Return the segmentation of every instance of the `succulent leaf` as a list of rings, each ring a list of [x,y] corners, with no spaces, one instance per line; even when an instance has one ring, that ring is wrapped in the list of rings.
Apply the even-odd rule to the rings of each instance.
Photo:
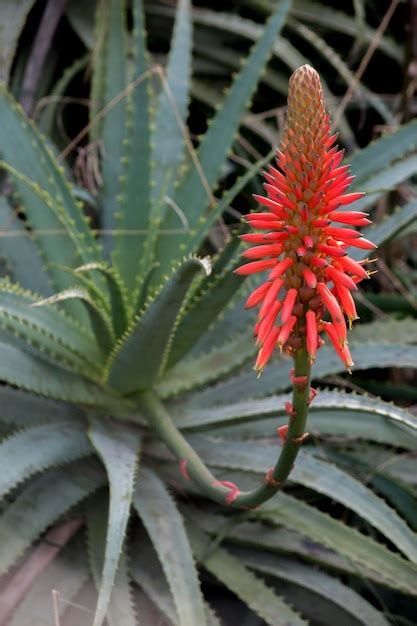
[[[154,148],[152,154],[153,165],[152,210],[153,217],[161,217],[158,213],[158,202],[161,198],[161,194],[171,197],[173,193],[175,178],[184,150],[184,136],[188,105],[191,67],[192,25],[190,0],[178,0],[177,4],[175,22],[170,51],[165,72],[165,80],[162,80],[155,116],[155,129],[152,135],[152,141]],[[164,211],[171,211],[163,201]]]
[[[104,484],[104,477],[87,463],[83,464],[78,464],[76,476],[73,468],[66,468],[51,470],[46,474],[35,478],[23,489],[11,505],[0,515],[0,535],[2,547],[0,558],[0,574],[6,573],[11,566],[43,531],[76,504],[85,498],[99,487]]]
[[[329,575],[313,567],[274,555],[262,553],[255,550],[239,550],[233,552],[234,556],[240,560],[248,567],[263,575],[272,576],[280,581],[292,583],[302,591],[314,594],[314,614],[321,619],[327,619],[330,614],[335,617],[334,608],[336,607],[351,620],[360,619],[364,624],[368,623],[377,626],[389,626],[389,623],[383,613],[377,610],[352,589]],[[291,600],[291,590],[289,594]]]
[[[64,209],[63,216],[73,221],[74,229],[78,234],[78,243],[86,260],[92,260],[100,257],[100,253],[86,219],[78,204],[73,197],[70,187],[57,164],[54,157],[31,121],[27,118],[22,109],[14,100],[3,85],[0,90],[0,113],[3,121],[0,133],[0,143],[2,147],[2,155],[7,157],[8,166],[21,173],[22,177],[33,181],[51,197],[56,203]],[[45,202],[35,199],[34,194],[23,185],[19,183],[19,193],[24,201],[29,221],[35,229],[62,229],[62,224],[49,210],[45,210]],[[64,238],[44,238],[42,242],[44,246],[48,246],[47,253],[48,262],[54,260],[59,261],[58,251],[61,250],[61,263],[67,246]],[[71,257],[70,247],[67,251]]]
[[[141,468],[140,479],[133,498],[134,505],[143,522],[157,553],[172,593],[180,626],[194,626],[198,624],[202,626],[207,625],[198,579],[185,529],[180,515],[164,484],[152,470]],[[170,520],[168,525],[165,520]]]
[[[165,364],[171,341],[176,329],[177,318],[181,311],[184,299],[192,282],[199,271],[209,272],[207,260],[190,257],[180,265],[162,287],[159,293],[149,302],[142,315],[135,318],[122,338],[118,341],[107,365],[107,376],[109,384],[125,394],[147,389],[152,386],[161,374]]]
[[[315,455],[303,449],[291,474],[291,481],[314,490],[329,497],[355,512],[383,534],[389,540],[413,563],[417,563],[417,541],[415,535],[394,510],[368,488],[336,466],[321,460]],[[223,469],[256,472],[264,475],[266,466],[272,466],[277,453],[273,444],[236,442],[217,442],[214,447],[210,438],[194,435],[189,441],[209,466],[219,467]]]
[[[29,288],[44,296],[50,295],[51,288],[46,268],[43,267],[41,258],[36,244],[31,234],[25,229],[23,224],[17,217],[15,212],[5,197],[0,197],[0,221],[2,232],[2,237],[1,254],[7,267],[7,272],[13,279],[24,287]]]
[[[387,584],[393,588],[401,589],[406,593],[417,594],[410,583],[417,570],[415,566],[375,541],[312,507],[285,494],[280,493],[273,503],[266,505],[263,516],[274,524],[282,524],[287,528],[294,529],[306,536],[320,542],[356,563],[361,564],[379,573]]]
[[[93,55],[93,67],[97,66],[97,77],[92,79],[96,83],[95,92],[100,109],[108,106],[109,109],[100,121],[100,136],[103,143],[103,151],[101,163],[101,171],[102,183],[100,190],[100,196],[102,229],[111,230],[117,226],[115,216],[118,209],[117,198],[120,191],[120,177],[122,171],[123,142],[125,135],[126,103],[124,98],[110,106],[113,99],[118,98],[127,86],[127,61],[125,52],[126,40],[125,22],[126,18],[126,6],[124,0],[110,0],[109,2],[97,4],[97,14],[98,28],[101,32],[101,37],[97,38],[98,46]],[[113,236],[106,235],[103,240],[103,245],[106,251],[113,248]],[[95,107],[91,110],[92,120],[99,112]]]
[[[97,304],[86,290],[81,288],[69,288],[31,305],[34,307],[41,307],[70,300],[76,300],[81,302],[85,307],[89,317],[93,333],[103,354],[106,355],[112,347],[114,340],[113,330],[110,321],[105,313]]]
[[[211,549],[210,540],[201,530],[194,526],[186,525],[196,557],[203,562],[204,567],[242,600],[270,626],[285,626],[289,624],[296,626],[302,626],[308,623],[282,599],[274,593],[273,589],[267,585],[236,558],[220,547]]]
[[[33,475],[53,466],[68,463],[91,454],[92,450],[82,426],[62,421],[57,423],[34,426],[18,432],[3,440],[0,445],[0,464],[1,468],[0,489],[0,500],[20,483],[28,479]]]
[[[107,611],[125,536],[133,494],[134,482],[137,468],[140,445],[140,436],[139,431],[128,426],[119,424],[117,430],[110,424],[100,420],[93,419],[89,431],[89,437],[91,442],[105,466],[110,488],[110,499],[104,558],[99,587],[99,595],[94,620],[94,626],[101,626],[106,616]]]
[[[117,221],[118,228],[125,231],[136,231],[125,235],[119,234],[116,239],[113,260],[123,278],[129,296],[133,301],[136,295],[135,289],[147,270],[152,247],[149,236],[151,201],[151,119],[150,76],[146,77],[149,66],[142,0],[135,0],[132,4],[134,25],[132,37],[131,52],[133,59],[129,80],[139,82],[127,97],[126,128],[124,140],[124,154],[122,162],[121,196],[119,200],[119,215]]]
[[[276,10],[268,22],[262,35],[254,47],[247,61],[238,75],[230,90],[222,107],[212,121],[198,149],[197,154],[201,169],[204,173],[204,185],[201,179],[201,172],[192,165],[177,191],[174,200],[186,217],[188,225],[192,229],[196,227],[201,213],[201,207],[207,207],[211,203],[211,199],[208,195],[208,189],[213,188],[217,184],[221,166],[231,147],[241,116],[247,107],[259,79],[259,75],[264,67],[271,53],[272,47],[283,25],[290,6],[290,0],[280,0]],[[157,251],[157,257],[161,264],[160,272],[164,272],[171,262],[182,240],[182,236],[172,236],[159,241]],[[164,230],[177,227],[178,216],[169,211],[163,223]]]

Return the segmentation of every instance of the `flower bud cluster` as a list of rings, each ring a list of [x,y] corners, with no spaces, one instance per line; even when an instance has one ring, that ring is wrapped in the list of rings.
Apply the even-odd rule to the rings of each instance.
[[[352,295],[360,281],[369,277],[362,263],[348,257],[347,248],[352,247],[371,250],[376,247],[353,227],[369,225],[368,215],[362,212],[344,210],[346,206],[362,197],[364,193],[346,193],[354,177],[350,175],[349,165],[341,165],[344,153],[335,144],[338,135],[331,133],[330,120],[326,111],[320,79],[316,71],[307,64],[294,71],[289,83],[287,118],[283,139],[276,158],[277,167],[269,166],[268,171],[264,173],[266,196],[253,196],[262,206],[260,211],[245,216],[248,223],[257,232],[241,235],[242,240],[252,245],[242,254],[249,262],[235,270],[240,276],[268,271],[267,279],[251,293],[246,304],[247,308],[260,307],[254,333],[260,349],[254,369],[262,370],[277,347],[291,354],[305,344],[311,363],[315,360],[317,350],[323,342],[319,334],[325,332],[347,369],[353,365],[347,342],[346,317],[350,325],[358,317]]]

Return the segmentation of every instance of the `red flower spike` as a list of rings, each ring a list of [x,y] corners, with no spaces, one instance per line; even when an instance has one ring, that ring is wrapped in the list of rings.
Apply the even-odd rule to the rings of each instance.
[[[262,213],[251,213],[243,216],[244,219],[248,222],[259,220],[264,220],[273,222],[276,221],[276,216],[271,214],[271,213],[264,212]]]
[[[309,235],[305,235],[303,238],[303,240],[305,247],[309,250],[313,249],[314,247],[314,242],[311,236]]]
[[[348,166],[341,164],[345,153],[335,145],[336,135],[331,134],[331,122],[326,110],[319,76],[315,70],[305,64],[293,73],[289,85],[287,118],[282,141],[276,156],[276,167],[271,165],[264,174],[266,197],[255,195],[255,199],[261,206],[259,212],[248,215],[246,220],[253,229],[268,231],[264,234],[243,235],[242,240],[255,245],[244,253],[244,258],[257,259],[234,271],[242,276],[269,270],[266,281],[247,300],[246,307],[261,305],[256,328],[260,349],[255,369],[262,369],[273,353],[275,346],[293,355],[300,346],[306,346],[310,360],[314,359],[317,350],[323,342],[319,335],[324,329],[344,364],[349,368],[353,364],[346,344],[347,332],[344,314],[350,323],[358,316],[351,293],[359,282],[369,276],[361,264],[348,257],[348,247],[372,250],[375,246],[353,228],[369,224],[368,214],[361,211],[336,210],[358,200],[364,195],[359,192],[349,193],[348,188],[353,179]],[[323,322],[323,314],[326,309],[330,314],[332,323]],[[281,308],[281,327],[273,325]],[[333,285],[333,294],[328,285]]]

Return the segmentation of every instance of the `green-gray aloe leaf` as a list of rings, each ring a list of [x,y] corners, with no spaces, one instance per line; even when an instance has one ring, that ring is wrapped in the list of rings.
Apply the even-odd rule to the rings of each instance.
[[[126,235],[119,234],[116,241],[113,259],[125,283],[129,296],[135,297],[134,287],[148,268],[147,260],[151,247],[149,225],[151,202],[150,182],[151,168],[150,122],[151,118],[150,105],[150,77],[145,77],[149,67],[142,0],[134,0],[132,6],[134,23],[131,52],[133,59],[130,78],[137,83],[132,93],[127,96],[126,124],[128,131],[124,139],[124,154],[122,158],[121,191],[119,202],[119,216],[116,223],[119,229],[127,231]]]
[[[219,428],[236,425],[242,427],[247,423],[255,425],[260,419],[265,422],[268,417],[275,419],[281,417],[285,417],[285,402],[289,400],[289,395],[274,395],[260,399],[251,399],[240,402],[230,403],[220,406],[202,408],[196,407],[188,408],[186,404],[178,404],[173,412],[178,427],[188,430],[197,430],[215,427]],[[327,414],[332,415],[339,411],[348,413],[356,418],[359,423],[364,415],[374,415],[374,422],[380,417],[387,421],[392,421],[400,426],[407,427],[407,431],[403,431],[409,438],[411,428],[417,435],[417,418],[406,409],[388,403],[378,399],[356,394],[335,390],[331,391],[320,391],[308,412],[314,420],[321,415]],[[261,429],[261,435],[265,436],[268,431]],[[273,426],[269,434],[274,432]]]
[[[176,17],[170,51],[166,68],[166,80],[161,85],[155,118],[155,128],[152,138],[154,146],[152,157],[154,163],[152,176],[153,182],[152,198],[155,209],[162,190],[167,197],[172,195],[174,179],[184,150],[184,129],[187,114],[191,68],[192,25],[190,0],[181,0],[177,1]]]
[[[109,352],[114,342],[114,337],[113,330],[111,323],[106,314],[98,304],[95,299],[91,297],[87,290],[82,288],[72,287],[37,302],[31,305],[35,307],[41,307],[58,303],[64,303],[68,301],[80,301],[85,308],[89,317],[92,330],[99,346],[104,355]]]
[[[81,274],[95,271],[102,275],[106,281],[109,294],[112,323],[114,335],[117,338],[125,331],[127,323],[128,314],[127,295],[125,286],[118,273],[113,267],[109,266],[105,263],[90,263],[83,266],[76,268],[75,272]]]
[[[23,390],[33,392],[54,399],[89,406],[102,406],[109,410],[113,409],[117,411],[122,405],[122,400],[115,395],[82,377],[56,366],[51,365],[45,361],[21,350],[14,346],[0,341],[0,381],[19,387]]]
[[[178,625],[178,616],[170,588],[154,548],[148,537],[146,537],[144,532],[138,531],[135,535],[134,540],[129,548],[129,572],[133,580],[141,589],[145,593],[147,598],[155,605],[168,623]]]
[[[190,405],[206,407],[216,404],[220,404],[269,395],[278,391],[283,391],[290,388],[289,374],[291,367],[290,359],[283,359],[267,368],[260,379],[257,379],[255,374],[248,366],[247,370],[220,383],[194,394],[188,400]],[[350,347],[356,370],[363,370],[371,368],[398,367],[416,367],[417,361],[417,347],[404,345],[389,345],[371,343],[362,345],[352,343]],[[319,351],[313,374],[316,380],[329,375],[345,371],[344,366],[331,348],[325,347]]]
[[[268,586],[247,568],[243,565],[241,561],[222,548],[211,549],[211,542],[205,533],[193,525],[187,523],[187,530],[195,555],[204,567],[234,593],[270,626],[303,626],[308,623],[298,614]]]
[[[199,249],[210,230],[215,224],[230,207],[231,204],[236,197],[255,177],[271,160],[274,156],[275,150],[271,150],[266,157],[259,160],[250,167],[242,176],[238,177],[236,181],[232,187],[224,193],[220,199],[216,201],[216,205],[209,211],[205,217],[202,216],[197,227],[190,236],[187,246],[187,252],[192,253],[195,249]]]
[[[16,282],[20,283],[23,287],[28,288],[44,296],[50,295],[51,289],[46,271],[43,267],[40,255],[31,233],[24,228],[23,222],[19,219],[14,211],[5,197],[0,197],[0,228],[2,232],[1,249],[1,254],[7,267],[7,271]]]
[[[165,485],[155,473],[149,469],[142,468],[140,474],[140,481],[134,495],[134,505],[140,516],[156,550],[172,593],[180,626],[206,625],[205,612],[197,575],[190,547],[181,516]]]
[[[93,467],[86,463],[77,465],[76,471],[72,468],[55,469],[34,479],[21,491],[17,497],[0,516],[0,537],[2,548],[0,556],[0,574],[5,573],[41,533],[72,507],[85,498],[104,483],[104,476]]]
[[[126,42],[125,22],[126,18],[125,0],[109,0],[109,2],[97,4],[97,19],[100,23],[101,31],[93,57],[96,70],[93,80],[94,91],[93,95],[98,98],[91,110],[92,120],[97,113],[97,103],[101,107],[107,106],[116,98],[121,95],[127,84],[127,67],[125,50]],[[117,198],[120,188],[119,178],[122,172],[121,158],[123,154],[123,142],[126,132],[125,124],[126,112],[126,104],[123,99],[110,107],[100,122],[101,138],[103,149],[101,172],[103,183],[100,191],[101,205],[101,223],[103,229],[114,229],[116,225],[115,216],[117,209]],[[106,250],[112,246],[108,238],[104,240]]]
[[[106,540],[108,516],[109,511],[108,500],[105,493],[100,492],[89,500],[87,508],[88,552],[93,579],[98,592],[100,591],[101,577],[106,546]],[[120,556],[109,602],[106,613],[106,619],[109,626],[136,626],[135,612],[133,605],[131,587],[127,569],[126,555],[123,551]]]
[[[213,541],[218,545],[222,541],[227,541],[228,545],[235,545],[249,547],[267,551],[269,553],[284,555],[292,558],[297,557],[314,565],[319,565],[334,572],[358,576],[380,584],[384,584],[384,579],[379,573],[368,568],[364,565],[350,561],[322,543],[309,537],[299,534],[294,530],[257,521],[248,520],[246,516],[231,517],[218,513],[214,514],[202,509],[198,510],[188,506],[185,514],[191,521],[213,537]]]
[[[2,156],[9,166],[21,174],[22,179],[16,183],[25,208],[30,225],[37,230],[50,230],[63,232],[63,224],[57,213],[61,212],[77,237],[77,249],[66,233],[52,237],[46,234],[36,239],[47,261],[72,265],[76,254],[80,254],[84,262],[100,259],[100,253],[90,228],[79,203],[77,203],[65,178],[54,157],[32,123],[25,115],[21,108],[2,85],[0,92],[0,112],[2,123],[0,130],[0,143]],[[33,182],[51,198],[57,210],[53,212],[45,200],[23,183],[25,178]],[[55,273],[54,277],[62,287],[67,286],[63,277]]]
[[[241,333],[230,340],[224,341],[221,346],[217,346],[195,357],[190,357],[180,360],[173,368],[168,370],[158,385],[158,392],[163,397],[169,397],[188,390],[208,384],[230,374],[254,355],[256,348],[253,339],[249,342],[245,333]]]
[[[364,148],[352,155],[349,159],[352,171],[356,176],[354,186],[359,188],[369,178],[392,164],[402,158],[407,154],[415,151],[417,144],[417,122],[414,120],[402,126],[394,132],[386,135],[374,141]]]
[[[393,190],[405,181],[411,178],[417,172],[417,158],[415,154],[411,154],[389,165],[386,169],[375,172],[369,178],[357,185],[352,186],[352,191],[359,189],[367,194],[352,205],[351,210],[365,211],[391,190]]]
[[[272,51],[273,46],[283,26],[292,0],[280,0],[275,11],[269,20],[261,36],[253,48],[249,57],[233,84],[223,104],[212,121],[196,153],[202,170],[191,165],[187,175],[181,184],[174,198],[176,204],[185,216],[188,224],[191,229],[195,228],[201,215],[201,211],[211,203],[207,191],[216,185],[220,174],[222,165],[232,145],[242,115],[246,109],[255,89],[262,71]],[[157,256],[161,263],[161,272],[166,270],[175,255],[182,236],[162,237],[158,245]],[[166,229],[178,227],[178,216],[173,212],[168,212],[162,226]],[[204,174],[204,183],[202,179],[201,170]]]
[[[321,460],[307,449],[299,453],[296,464],[291,473],[290,480],[323,494],[351,509],[377,529],[413,562],[417,564],[417,537],[393,509],[367,487],[341,469],[334,465]],[[224,469],[250,471],[264,475],[267,469],[275,464],[278,453],[276,445],[251,442],[217,441],[214,446],[212,439],[194,436],[189,440],[207,464]]]
[[[57,360],[68,364],[78,371],[85,374],[87,369],[93,375],[98,373],[101,356],[96,342],[92,334],[85,329],[82,325],[56,307],[50,306],[35,306],[40,299],[37,295],[22,289],[17,285],[5,280],[0,282],[0,326],[26,341],[28,345],[36,346],[47,354],[56,356]]]
[[[133,492],[133,488],[137,467],[140,442],[139,431],[128,426],[117,424],[117,428],[112,424],[94,418],[89,431],[89,437],[105,467],[109,482],[110,498],[106,545],[97,605],[93,626],[101,626],[105,618],[126,532]]]
[[[381,544],[351,528],[339,521],[303,502],[283,493],[279,493],[271,502],[266,504],[259,514],[275,524],[283,525],[333,549],[350,561],[357,563],[377,572],[388,585],[392,587],[410,594],[416,595],[417,591],[413,582],[417,574],[417,567],[401,557],[396,553],[390,551]]]
[[[417,450],[417,419],[405,409],[364,395],[348,394],[338,391],[321,391],[314,406],[309,409],[309,430],[315,437],[327,436],[346,437],[380,443],[409,450]],[[213,427],[200,425],[190,426],[192,430],[209,430],[210,435],[235,440],[254,438],[275,437],[277,424],[284,424],[287,418],[284,407],[286,402],[291,401],[290,393],[234,405],[237,410],[233,411],[233,405],[217,408],[218,427]],[[251,410],[255,411],[252,417],[248,417]],[[261,410],[257,415],[255,406]],[[226,420],[221,424],[222,416]],[[247,414],[244,405],[249,409]],[[265,413],[261,415],[263,408]]]
[[[51,424],[37,425],[18,432],[3,440],[0,445],[0,500],[13,488],[33,475],[53,466],[64,464],[86,456],[92,453],[92,449],[81,426],[74,423],[61,421]]]
[[[200,270],[209,273],[209,264],[207,259],[201,259],[190,257],[181,264],[163,286],[157,295],[150,301],[143,314],[135,319],[125,333],[117,343],[107,366],[109,383],[123,393],[129,393],[148,388],[154,383],[163,370],[176,326],[178,316],[183,306],[185,297],[192,282]]]
[[[344,11],[335,10],[330,6],[320,4],[320,11],[318,11],[316,2],[312,0],[297,0],[291,12],[296,17],[303,21],[311,22],[315,27],[319,26],[327,30],[344,34],[355,38],[358,34],[358,27],[356,19]],[[377,44],[380,50],[385,54],[402,65],[404,53],[403,48],[393,40],[387,36],[383,36]],[[367,44],[376,41],[376,31],[367,25],[363,33],[364,40]]]
[[[262,574],[272,576],[295,586],[302,592],[305,591],[307,595],[307,603],[311,602],[310,593],[314,594],[312,617],[316,620],[331,616],[336,620],[339,614],[343,614],[343,620],[348,619],[355,623],[359,620],[365,626],[369,624],[376,626],[390,626],[385,616],[364,599],[355,591],[335,578],[317,569],[299,562],[275,555],[267,554],[253,550],[238,550],[234,555],[247,566]]]
[[[0,385],[0,403],[2,407],[0,414],[0,421],[6,424],[12,424],[19,427],[25,427],[48,422],[67,420],[79,421],[82,416],[82,411],[77,407],[63,402],[59,402],[6,385]]]
[[[417,201],[411,201],[398,209],[391,215],[383,220],[380,224],[368,227],[363,230],[363,235],[374,243],[380,247],[392,240],[404,230],[410,224],[416,220],[417,214]],[[350,252],[350,256],[358,260],[362,260],[368,256],[369,251],[356,249]]]
[[[167,368],[178,362],[195,344],[204,334],[216,318],[229,303],[242,286],[242,278],[232,272],[231,267],[217,273],[213,272],[213,276],[208,278],[201,287],[198,294],[194,295],[187,304],[184,314],[179,322],[178,328],[175,334],[172,349],[170,353]]]

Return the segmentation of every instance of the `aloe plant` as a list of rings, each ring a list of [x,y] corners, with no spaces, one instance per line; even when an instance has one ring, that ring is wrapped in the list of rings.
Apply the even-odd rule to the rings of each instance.
[[[276,452],[270,437],[284,418],[290,366],[287,358],[277,358],[258,381],[249,367],[255,351],[243,302],[252,286],[232,271],[242,250],[234,237],[209,261],[205,241],[213,226],[270,157],[258,162],[218,199],[214,196],[237,131],[290,7],[290,0],[280,0],[195,151],[188,139],[186,124],[189,93],[192,26],[189,1],[180,0],[165,75],[149,66],[141,0],[133,1],[133,30],[128,32],[124,3],[113,0],[98,12],[90,136],[100,147],[102,183],[97,198],[85,207],[54,152],[3,86],[0,95],[0,151],[15,195],[2,197],[0,213],[15,235],[1,239],[9,273],[0,284],[0,395],[1,399],[0,494],[4,498],[0,516],[0,573],[5,591],[14,580],[11,569],[43,533],[63,519],[86,519],[88,550],[78,533],[37,578],[11,617],[13,626],[41,619],[52,587],[68,602],[92,579],[98,591],[93,625],[127,626],[159,619],[170,625],[191,626],[221,623],[201,591],[196,562],[268,624],[305,624],[311,612],[299,589],[312,598],[323,623],[332,623],[337,615],[366,624],[388,624],[388,616],[343,582],[339,573],[379,590],[385,588],[416,596],[417,544],[410,501],[415,489],[406,468],[374,474],[375,489],[389,499],[401,490],[402,502],[391,505],[353,476],[368,471],[377,457],[415,450],[417,420],[407,411],[382,401],[335,390],[321,393],[310,411],[315,444],[324,436],[347,434],[363,442],[363,448],[305,446],[291,476],[291,486],[257,511],[235,511],[209,502],[186,477],[186,470],[161,441],[168,429],[221,479],[236,480],[248,490],[259,485]],[[417,125],[411,123],[352,156],[358,188],[377,191],[382,170],[386,175],[385,187],[393,188],[417,170],[411,154],[417,143]],[[382,347],[378,322],[363,325],[351,345],[353,358],[361,369],[396,366],[415,367],[417,352],[407,321],[399,321]],[[413,201],[364,235],[381,247],[416,218],[417,203]],[[334,500],[351,513],[351,523],[324,513],[304,493]],[[342,367],[327,348],[321,348],[314,376],[320,379]],[[68,608],[64,601],[58,604],[58,614]]]

